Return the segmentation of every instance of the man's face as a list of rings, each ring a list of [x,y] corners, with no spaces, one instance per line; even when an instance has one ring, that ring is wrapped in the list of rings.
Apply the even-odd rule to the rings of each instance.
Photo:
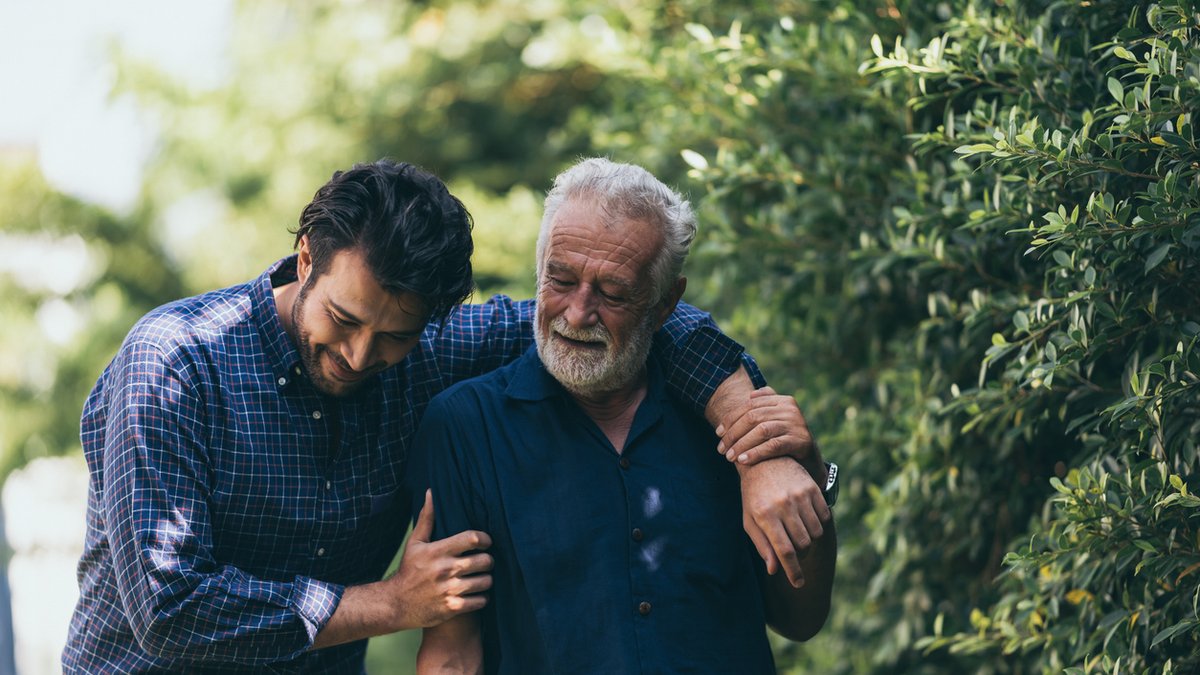
[[[314,275],[306,244],[302,244],[298,262],[299,292],[292,306],[292,323],[302,363],[310,379],[318,390],[331,396],[346,396],[362,386],[374,375],[400,362],[416,345],[427,320],[424,305],[419,298],[410,294],[392,295],[379,285],[357,249],[345,249],[336,253],[325,271],[318,276]]]
[[[555,215],[545,249],[535,312],[535,337],[540,358],[549,372],[573,393],[588,395],[610,392],[632,383],[643,369],[655,331],[670,312],[657,303],[649,269],[663,242],[659,229],[639,221],[625,221],[606,228],[599,207],[590,199],[573,199],[563,204]]]

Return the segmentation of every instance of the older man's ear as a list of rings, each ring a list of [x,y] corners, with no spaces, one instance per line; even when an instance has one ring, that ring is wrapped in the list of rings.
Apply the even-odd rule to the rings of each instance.
[[[677,280],[664,300],[658,309],[656,330],[662,327],[666,320],[674,311],[686,288],[687,282],[687,278],[681,276]]]

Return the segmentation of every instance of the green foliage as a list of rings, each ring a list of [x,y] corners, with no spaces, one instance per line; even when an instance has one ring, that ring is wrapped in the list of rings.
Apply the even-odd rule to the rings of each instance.
[[[1197,666],[1197,511],[1186,485],[1197,468],[1198,422],[1200,190],[1192,111],[1200,108],[1196,12],[1193,3],[944,3],[928,9],[883,3],[828,2],[751,8],[735,16],[664,32],[642,99],[597,134],[666,173],[684,170],[703,185],[704,227],[690,271],[703,300],[759,353],[776,383],[799,394],[826,453],[845,463],[851,496],[838,508],[843,540],[837,607],[830,629],[797,656],[797,669],[824,672],[1056,672],[1064,668],[1185,672]]]
[[[37,456],[62,454],[78,447],[78,421],[84,400],[108,358],[114,353],[131,324],[149,308],[182,295],[178,271],[147,235],[144,220],[136,216],[124,220],[59,193],[47,186],[33,164],[17,159],[0,163],[0,201],[7,206],[0,213],[0,242],[7,254],[0,278],[0,311],[6,319],[0,338],[0,479]]]

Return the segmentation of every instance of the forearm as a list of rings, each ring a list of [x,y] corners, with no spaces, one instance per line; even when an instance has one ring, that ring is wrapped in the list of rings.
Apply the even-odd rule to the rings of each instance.
[[[837,537],[835,524],[832,518],[824,525],[824,534],[815,541],[801,562],[805,583],[798,589],[793,587],[784,575],[770,575],[763,578],[763,593],[768,625],[781,636],[796,641],[805,641],[816,635],[824,625],[831,607],[831,596],[837,557]]]
[[[417,658],[417,675],[443,675],[454,674],[473,675],[483,672],[483,656],[478,621],[475,615],[462,615],[437,626],[426,629],[423,633],[422,641]]]
[[[320,649],[416,627],[402,624],[401,614],[389,599],[381,582],[347,587],[335,611],[323,628],[316,635],[312,645],[312,649]]]

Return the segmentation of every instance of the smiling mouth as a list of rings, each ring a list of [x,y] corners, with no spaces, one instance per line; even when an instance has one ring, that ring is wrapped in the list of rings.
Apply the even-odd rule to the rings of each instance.
[[[556,332],[555,336],[569,345],[577,348],[595,350],[599,351],[606,349],[606,343],[599,341],[587,341],[570,338]]]
[[[364,372],[355,371],[348,368],[331,355],[330,362],[332,365],[333,374],[336,379],[349,383],[356,382],[361,380],[370,374],[370,371]]]

